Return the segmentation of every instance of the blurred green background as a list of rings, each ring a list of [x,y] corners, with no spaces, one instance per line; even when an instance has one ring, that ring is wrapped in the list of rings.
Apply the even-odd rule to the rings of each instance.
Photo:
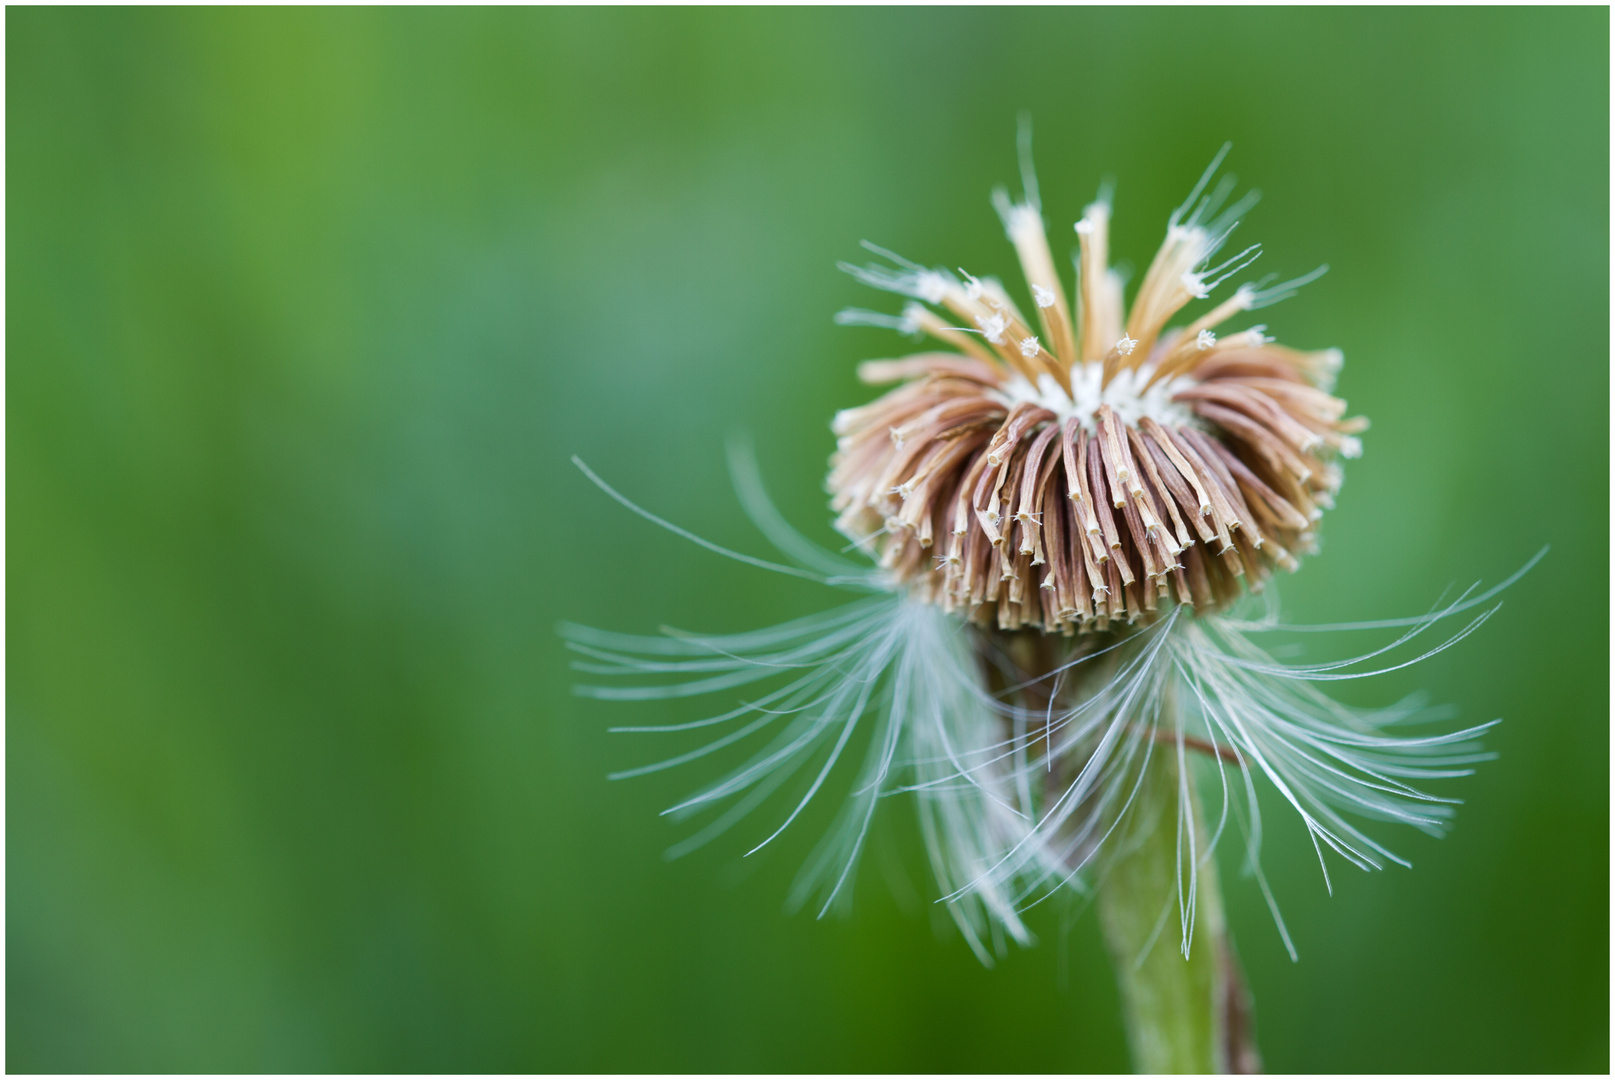
[[[833,410],[867,399],[853,364],[905,347],[887,332],[831,325],[843,305],[895,307],[833,269],[867,237],[926,262],[1012,275],[1015,264],[986,194],[1015,175],[1015,114],[1028,109],[1055,248],[1105,175],[1118,178],[1113,251],[1142,266],[1175,205],[1225,138],[1233,171],[1269,194],[1244,227],[1277,272],[1333,271],[1266,319],[1285,342],[1345,349],[1342,394],[1375,422],[1314,560],[1282,589],[1290,618],[1329,622],[1422,612],[1448,584],[1503,578],[1546,542],[1554,549],[1480,633],[1421,667],[1341,691],[1366,704],[1424,687],[1470,722],[1505,717],[1489,741],[1501,759],[1442,789],[1467,800],[1450,838],[1377,828],[1416,868],[1365,875],[1337,865],[1329,898],[1298,822],[1271,807],[1266,863],[1302,956],[1290,964],[1253,885],[1231,880],[1230,914],[1256,996],[1261,1045],[1273,1070],[1608,1070],[1608,40],[1607,10],[171,11],[7,10],[7,1068],[15,1070],[1115,1070],[1126,1063],[1114,988],[1091,917],[1038,909],[1040,944],[987,971],[937,922],[907,805],[890,806],[845,921],[784,914],[783,899],[834,799],[755,859],[741,860],[779,808],[677,863],[659,854],[688,831],[655,816],[711,767],[610,784],[604,775],[670,751],[607,726],[694,713],[579,701],[553,628],[562,617],[623,630],[743,630],[829,607],[842,596],[723,561],[627,515],[571,468],[574,451],[636,499],[719,542],[767,555],[728,488],[723,439],[749,429],[778,503],[814,537],[831,542],[820,486]]]

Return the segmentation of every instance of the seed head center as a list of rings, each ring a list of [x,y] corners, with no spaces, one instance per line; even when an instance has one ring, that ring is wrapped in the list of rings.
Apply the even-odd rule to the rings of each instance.
[[[1054,413],[1060,421],[1075,416],[1090,434],[1096,430],[1095,415],[1102,404],[1109,404],[1124,423],[1136,427],[1145,416],[1170,427],[1200,426],[1189,407],[1173,399],[1174,395],[1198,383],[1191,376],[1175,376],[1148,384],[1153,371],[1148,368],[1124,369],[1114,375],[1108,384],[1102,385],[1103,364],[1095,362],[1076,365],[1070,372],[1070,387],[1064,386],[1051,374],[1041,374],[1036,385],[1018,373],[1002,382],[999,392],[1006,407],[1022,402],[1036,404]]]

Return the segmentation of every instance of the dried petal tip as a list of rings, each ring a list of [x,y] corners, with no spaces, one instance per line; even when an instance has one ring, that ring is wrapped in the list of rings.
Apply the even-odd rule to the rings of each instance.
[[[987,341],[993,345],[1003,344],[1005,332],[1008,328],[1008,320],[1003,314],[994,312],[990,314],[978,315],[976,319],[977,324]]]

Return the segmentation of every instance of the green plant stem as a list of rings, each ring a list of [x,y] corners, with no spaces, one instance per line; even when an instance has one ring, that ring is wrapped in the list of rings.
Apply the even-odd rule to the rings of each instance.
[[[1175,748],[1168,744],[1154,747],[1135,806],[1152,808],[1153,813],[1139,815],[1100,882],[1097,900],[1099,921],[1117,973],[1126,1029],[1135,1070],[1142,1073],[1254,1072],[1260,1068],[1251,1034],[1249,1002],[1227,934],[1215,861],[1198,849],[1191,949],[1187,958],[1182,953],[1182,923],[1179,905],[1180,835],[1174,810],[1178,806],[1180,766]],[[1192,781],[1186,786],[1198,844],[1207,839]],[[1182,837],[1183,894],[1188,893],[1188,835]]]
[[[1167,740],[1153,745],[1128,821],[1122,823],[1097,891],[1098,918],[1117,973],[1126,1029],[1135,1070],[1142,1073],[1259,1073],[1262,1064],[1255,1045],[1250,998],[1226,929],[1217,867],[1202,846],[1209,839],[1192,776],[1186,786],[1196,848],[1194,929],[1188,958],[1181,953],[1182,925],[1178,902],[1180,766],[1177,745]],[[1019,705],[1035,716],[1050,706],[1056,684],[1049,675],[1075,655],[1057,639],[1039,633],[990,633],[982,639],[1020,669],[1012,691]],[[984,675],[993,692],[1004,692],[1006,679],[984,650]],[[1116,657],[1101,657],[1085,676],[1101,684],[1111,678]],[[1060,700],[1065,706],[1081,698],[1082,684],[1074,679]],[[1188,837],[1184,836],[1183,890],[1187,895]],[[1167,695],[1167,712],[1176,707],[1174,697]],[[1186,753],[1186,765],[1200,747]]]

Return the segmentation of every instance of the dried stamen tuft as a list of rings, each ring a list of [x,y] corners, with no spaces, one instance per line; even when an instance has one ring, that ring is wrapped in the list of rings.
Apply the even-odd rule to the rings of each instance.
[[[1260,325],[1219,337],[1213,329],[1232,316],[1283,299],[1323,271],[1264,289],[1248,284],[1181,330],[1163,329],[1169,317],[1255,260],[1258,245],[1209,265],[1251,199],[1220,209],[1231,187],[1224,182],[1204,196],[1205,178],[1177,214],[1129,312],[1122,303],[1120,278],[1108,267],[1109,202],[1101,199],[1075,224],[1081,245],[1078,319],[1070,321],[1034,199],[1015,204],[1002,190],[994,198],[1020,259],[1051,353],[997,282],[920,267],[877,249],[897,266],[852,268],[861,280],[914,298],[900,317],[849,314],[843,320],[924,332],[958,350],[867,363],[859,371],[866,381],[903,383],[873,403],[837,416],[838,447],[828,482],[841,531],[878,549],[881,564],[918,596],[984,623],[1065,633],[1109,628],[1113,620],[1155,619],[1176,603],[1214,611],[1315,547],[1315,524],[1340,484],[1333,458],[1358,456],[1363,421],[1344,418],[1345,404],[1329,392],[1339,352],[1303,352],[1276,345]],[[975,325],[964,332],[924,304],[938,305]]]

